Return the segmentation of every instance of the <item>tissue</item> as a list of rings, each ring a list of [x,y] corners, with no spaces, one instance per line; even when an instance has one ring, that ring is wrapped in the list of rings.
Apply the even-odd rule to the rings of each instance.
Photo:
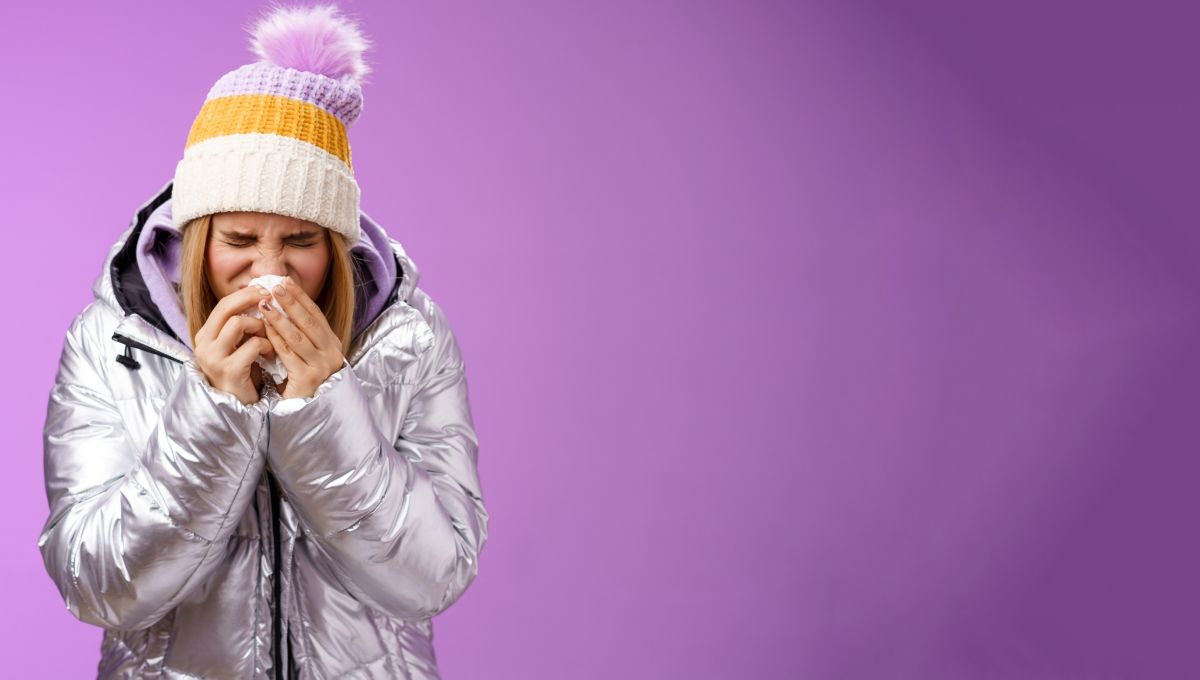
[[[263,286],[268,292],[272,292],[271,303],[274,308],[286,317],[286,312],[274,297],[273,292],[274,288],[282,282],[286,277],[277,275],[263,275],[249,281],[248,286]],[[271,361],[262,356],[257,357],[256,363],[265,371],[270,374],[276,385],[280,384],[287,376],[287,371],[277,354]],[[247,311],[242,313],[242,315],[261,319],[263,316],[257,305]]]

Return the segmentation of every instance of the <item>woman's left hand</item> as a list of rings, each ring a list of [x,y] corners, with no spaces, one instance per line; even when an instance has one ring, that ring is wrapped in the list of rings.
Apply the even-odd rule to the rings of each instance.
[[[344,358],[340,340],[331,328],[317,304],[291,278],[285,278],[283,284],[271,291],[289,316],[282,315],[267,301],[258,306],[264,317],[267,336],[288,373],[283,394],[284,398],[313,396],[317,387],[343,366]]]

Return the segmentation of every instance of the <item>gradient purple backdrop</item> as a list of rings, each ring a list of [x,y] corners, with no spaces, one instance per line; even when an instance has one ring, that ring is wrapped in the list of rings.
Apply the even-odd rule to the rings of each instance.
[[[421,285],[446,308],[467,358],[491,531],[476,584],[435,623],[435,643],[445,678],[1200,678],[1197,416],[1197,162],[1196,9],[1184,2],[637,2],[345,3],[375,42],[362,117],[349,132],[365,209],[406,246],[422,271]],[[0,270],[9,299],[2,352],[11,373],[1,395],[12,476],[3,495],[4,676],[94,678],[101,631],[72,618],[45,572],[35,542],[46,515],[40,430],[64,332],[87,301],[106,252],[141,203],[170,178],[207,89],[223,73],[251,59],[242,30],[260,4],[228,2],[2,6],[6,231]]]

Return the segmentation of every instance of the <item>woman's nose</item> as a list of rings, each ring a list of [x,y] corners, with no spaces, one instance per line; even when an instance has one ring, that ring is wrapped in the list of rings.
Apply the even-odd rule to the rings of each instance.
[[[257,259],[252,268],[255,277],[266,275],[273,275],[286,276],[287,269],[281,258],[274,256],[264,256]]]

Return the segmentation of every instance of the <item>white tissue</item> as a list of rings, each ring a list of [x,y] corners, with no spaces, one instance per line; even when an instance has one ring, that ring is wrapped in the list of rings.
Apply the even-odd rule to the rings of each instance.
[[[273,307],[287,318],[287,314],[274,297],[273,293],[275,286],[279,285],[286,277],[275,275],[264,275],[253,279],[249,282],[247,286],[261,286],[272,293],[271,303]],[[276,385],[280,384],[287,376],[287,371],[277,354],[273,360],[268,360],[260,355],[255,362],[265,371],[270,374]],[[252,309],[245,311],[242,315],[260,319],[264,317],[256,304]]]

